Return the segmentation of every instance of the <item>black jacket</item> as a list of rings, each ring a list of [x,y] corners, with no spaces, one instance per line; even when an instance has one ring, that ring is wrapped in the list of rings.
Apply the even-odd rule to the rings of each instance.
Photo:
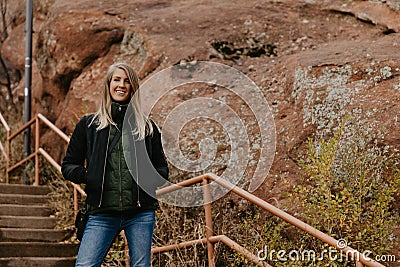
[[[107,156],[107,151],[109,144],[110,127],[105,128],[97,131],[95,123],[90,124],[94,115],[86,115],[78,123],[72,135],[64,158],[62,164],[61,170],[64,178],[78,184],[82,183],[86,184],[85,191],[87,195],[86,201],[89,205],[100,208],[101,204],[104,184],[104,179]],[[127,165],[138,169],[138,174],[139,184],[141,188],[147,195],[145,199],[149,202],[154,202],[156,188],[162,185],[168,177],[168,167],[161,143],[161,135],[153,121],[153,134],[146,136],[144,140],[135,141],[133,137],[125,141],[136,146],[136,152],[128,158],[138,158],[133,163]],[[154,203],[144,203],[145,207]],[[126,153],[134,153],[133,150]],[[132,172],[136,173],[136,169]]]

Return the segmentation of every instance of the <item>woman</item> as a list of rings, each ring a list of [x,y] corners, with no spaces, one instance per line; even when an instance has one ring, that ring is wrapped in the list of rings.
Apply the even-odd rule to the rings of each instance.
[[[75,266],[100,266],[114,239],[121,230],[125,231],[129,248],[130,266],[150,266],[152,236],[155,222],[155,209],[159,206],[155,196],[155,190],[168,178],[168,168],[161,142],[161,136],[155,124],[143,114],[140,103],[138,78],[134,70],[124,62],[111,65],[107,73],[103,88],[101,103],[96,113],[85,116],[79,121],[71,137],[62,166],[62,173],[66,179],[78,184],[84,182],[87,195],[86,201],[89,217],[81,242]],[[123,127],[125,114],[127,118]]]

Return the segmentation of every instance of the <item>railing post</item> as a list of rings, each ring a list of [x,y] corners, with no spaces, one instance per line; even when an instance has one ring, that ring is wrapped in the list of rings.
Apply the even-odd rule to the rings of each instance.
[[[214,260],[215,258],[214,247],[213,243],[208,239],[213,236],[213,223],[212,218],[211,199],[211,195],[209,181],[206,177],[202,182],[203,186],[204,206],[205,213],[206,229],[207,247],[208,259],[209,267],[215,267],[215,263]]]
[[[40,143],[39,145],[40,138],[39,133],[40,135],[40,127],[39,123],[40,123],[38,116],[36,116],[35,121],[35,161],[35,181],[34,185],[40,186],[39,172],[40,174],[39,165],[39,151]]]
[[[74,217],[76,217],[78,213],[79,206],[78,201],[78,189],[77,191],[76,187],[74,187],[73,192],[73,197],[74,213]]]

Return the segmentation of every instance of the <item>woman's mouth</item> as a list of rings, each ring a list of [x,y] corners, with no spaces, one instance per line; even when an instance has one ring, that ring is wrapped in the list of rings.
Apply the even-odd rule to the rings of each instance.
[[[121,95],[125,95],[126,94],[126,90],[116,89],[115,92],[116,94]]]

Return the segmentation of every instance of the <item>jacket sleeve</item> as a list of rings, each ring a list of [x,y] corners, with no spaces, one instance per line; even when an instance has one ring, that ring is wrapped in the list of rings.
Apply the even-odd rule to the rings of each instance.
[[[62,163],[61,169],[64,179],[68,180],[77,184],[86,183],[86,170],[85,165],[87,146],[87,136],[86,132],[87,130],[86,123],[87,117],[85,117],[80,120],[76,126],[74,131],[70,139],[65,156]]]
[[[152,163],[154,167],[157,171],[164,179],[168,180],[169,169],[162,145],[161,138],[161,134],[156,125],[153,122],[153,127],[152,146],[151,144],[152,150]]]

